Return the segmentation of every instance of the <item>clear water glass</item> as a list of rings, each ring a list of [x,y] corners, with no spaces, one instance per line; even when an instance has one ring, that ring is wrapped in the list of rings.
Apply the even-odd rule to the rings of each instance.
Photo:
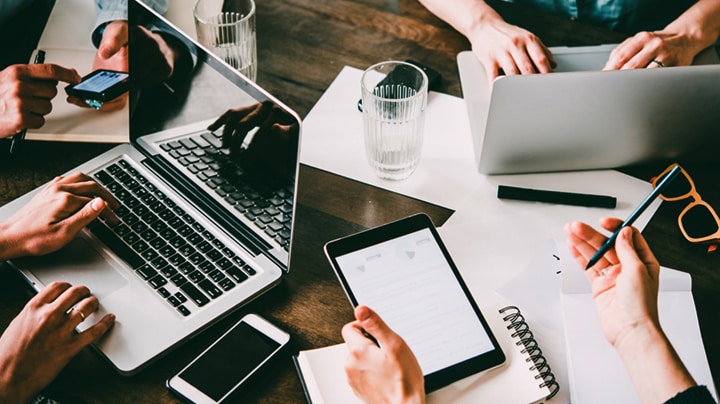
[[[380,178],[391,180],[400,180],[408,178],[414,171],[420,160],[423,145],[424,127],[424,117],[427,104],[427,96],[428,80],[426,74],[419,68],[409,63],[396,61],[388,61],[373,65],[364,72],[361,80],[365,146],[368,162]]]
[[[256,81],[257,69],[255,6],[254,0],[236,0],[229,2],[222,0],[197,0],[194,9],[194,17],[198,40],[203,45],[231,66],[238,70],[251,80]]]

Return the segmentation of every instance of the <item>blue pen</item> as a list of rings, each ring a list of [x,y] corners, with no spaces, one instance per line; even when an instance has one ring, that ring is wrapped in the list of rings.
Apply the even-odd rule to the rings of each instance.
[[[25,138],[27,130],[23,128],[23,130],[13,136],[10,147],[9,152],[11,155],[16,151],[20,144]],[[45,51],[41,50],[38,50],[34,59],[33,64],[40,64],[44,63],[45,57]]]
[[[631,226],[634,222],[674,179],[676,177],[680,174],[681,170],[679,165],[676,165],[670,172],[641,203],[619,227],[615,231],[589,260],[585,268],[585,271],[596,264],[613,245],[619,233],[624,227]]]

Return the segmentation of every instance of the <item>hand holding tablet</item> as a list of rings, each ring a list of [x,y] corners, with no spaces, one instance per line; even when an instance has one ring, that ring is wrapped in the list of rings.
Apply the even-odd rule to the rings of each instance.
[[[368,306],[380,315],[390,328],[405,340],[417,358],[424,375],[426,393],[435,390],[467,376],[498,366],[505,361],[505,357],[473,298],[468,290],[429,218],[422,213],[401,220],[330,242],[325,247],[325,252],[353,307],[360,304]]]

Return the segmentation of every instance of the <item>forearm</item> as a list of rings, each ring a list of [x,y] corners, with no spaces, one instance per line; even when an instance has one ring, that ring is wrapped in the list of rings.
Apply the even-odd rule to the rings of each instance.
[[[449,24],[459,32],[468,38],[471,38],[474,31],[489,23],[499,21],[503,21],[499,14],[483,0],[419,0],[425,7],[439,18],[443,20]]]
[[[665,28],[666,31],[677,32],[691,40],[691,46],[698,52],[714,44],[720,35],[720,0],[700,0],[687,10]]]
[[[659,327],[655,326],[647,327],[638,327],[632,333],[616,343],[615,347],[625,366],[640,399],[644,403],[659,403],[667,401],[678,393],[697,385],[685,367],[667,338]]]

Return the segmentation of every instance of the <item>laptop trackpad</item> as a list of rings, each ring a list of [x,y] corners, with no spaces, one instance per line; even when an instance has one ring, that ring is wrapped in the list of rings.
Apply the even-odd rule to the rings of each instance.
[[[31,272],[44,286],[54,281],[61,281],[68,282],[73,285],[85,285],[100,301],[129,282],[113,267],[112,263],[101,255],[84,238],[75,238],[70,244],[56,252],[45,256],[24,258],[20,260],[15,260],[15,265],[24,271]]]

